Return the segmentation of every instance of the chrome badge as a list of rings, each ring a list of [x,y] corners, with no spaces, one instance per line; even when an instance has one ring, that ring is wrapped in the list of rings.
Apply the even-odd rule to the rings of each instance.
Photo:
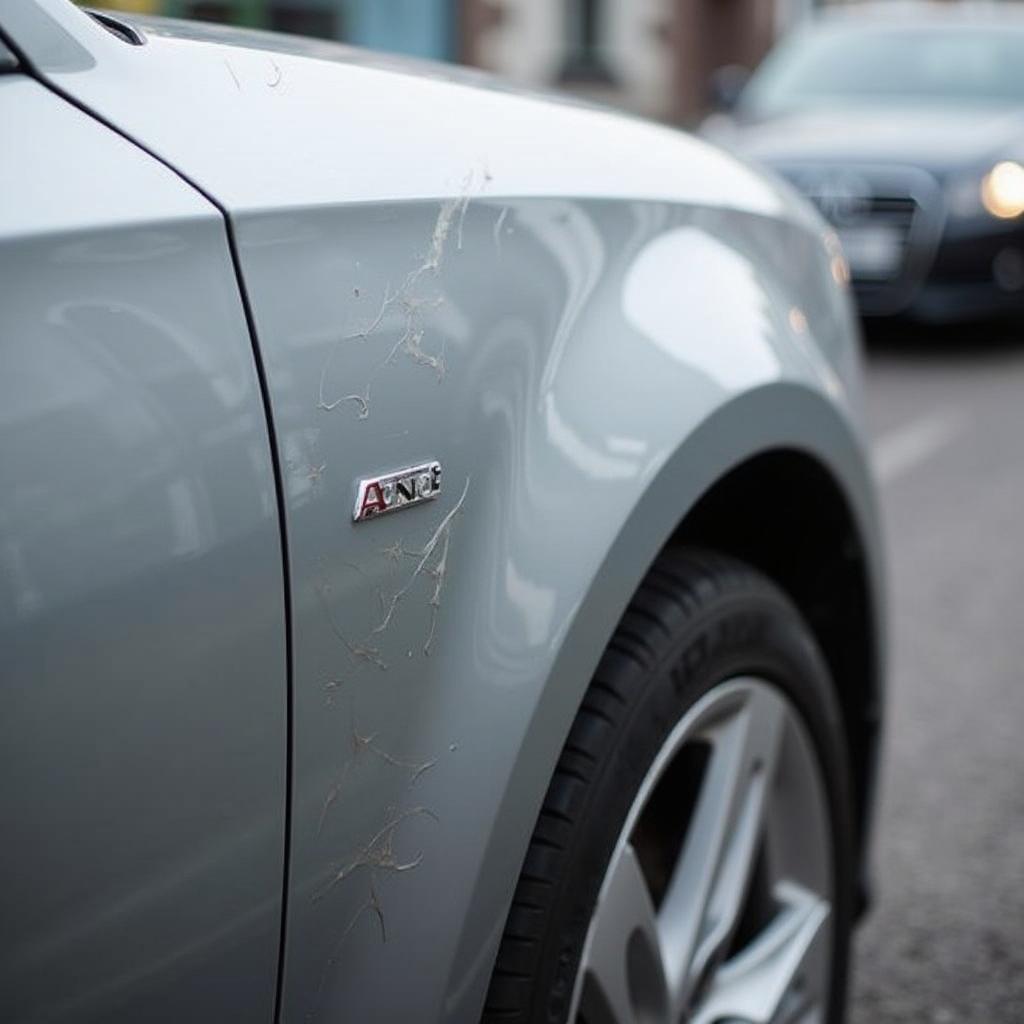
[[[388,474],[359,481],[353,516],[355,523],[386,513],[409,507],[437,497],[441,489],[441,464],[437,461],[433,461]]]

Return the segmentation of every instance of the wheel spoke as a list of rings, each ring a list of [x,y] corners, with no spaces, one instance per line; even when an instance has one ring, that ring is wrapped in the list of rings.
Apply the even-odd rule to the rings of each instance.
[[[598,992],[599,1008],[587,1012],[587,1020],[605,1018],[618,1024],[627,1024],[638,1019],[663,1019],[667,998],[659,946],[655,911],[648,887],[632,846],[626,842],[610,867],[601,892],[583,953],[581,968],[584,975],[584,1005],[588,1002],[586,991],[589,985]]]
[[[766,799],[773,777],[786,711],[780,698],[764,687],[737,694],[738,703],[728,715],[704,731],[712,750],[690,828],[659,913],[659,928],[674,1016],[684,1011],[693,999],[700,983],[714,967],[735,929],[759,845]]]
[[[723,1020],[739,1020],[753,1024],[792,1024],[824,1020],[826,994],[819,984],[829,973],[824,962],[830,954],[828,919],[830,915],[829,904],[806,889],[783,882],[776,889],[776,896],[784,907],[759,936],[731,961],[722,966],[714,978],[706,999],[693,1018],[693,1024],[710,1024]]]

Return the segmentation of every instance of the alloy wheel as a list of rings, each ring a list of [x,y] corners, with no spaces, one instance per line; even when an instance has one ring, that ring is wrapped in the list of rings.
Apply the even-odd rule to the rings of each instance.
[[[828,809],[819,761],[795,706],[775,687],[763,680],[744,676],[715,686],[689,710],[664,742],[637,793],[609,863],[583,947],[569,1020],[586,1024],[818,1024],[827,1017],[832,957],[833,863]]]

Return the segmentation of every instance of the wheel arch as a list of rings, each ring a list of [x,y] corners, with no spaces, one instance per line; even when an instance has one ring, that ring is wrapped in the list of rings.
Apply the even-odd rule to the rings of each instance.
[[[861,849],[868,831],[874,760],[880,721],[881,685],[877,629],[872,609],[872,586],[868,551],[847,497],[826,464],[807,451],[779,447],[753,456],[725,473],[684,516],[671,537],[671,544],[703,546],[730,554],[760,570],[784,590],[802,614],[825,657],[839,701],[854,780],[855,816]],[[764,498],[779,490],[789,497],[785,503]]]
[[[738,394],[711,413],[682,442],[643,489],[600,563],[592,567],[589,585],[560,644],[521,745],[517,765],[496,814],[481,869],[473,883],[470,920],[465,925],[449,978],[445,1020],[461,1019],[470,1006],[481,1006],[509,904],[536,816],[559,755],[602,652],[650,565],[668,543],[699,543],[748,560],[776,581],[806,616],[831,666],[840,665],[844,708],[855,712],[848,725],[858,744],[862,808],[870,808],[874,742],[881,696],[885,614],[880,593],[884,570],[874,493],[859,431],[834,398],[806,382],[776,381]],[[814,599],[821,594],[798,573],[786,572],[784,552],[809,558],[829,549],[843,537],[845,590],[839,602],[819,609]],[[817,509],[825,516],[812,532],[799,527]],[[844,650],[861,641],[853,664],[846,665]],[[768,491],[770,504],[755,504]],[[809,515],[787,515],[797,507]]]

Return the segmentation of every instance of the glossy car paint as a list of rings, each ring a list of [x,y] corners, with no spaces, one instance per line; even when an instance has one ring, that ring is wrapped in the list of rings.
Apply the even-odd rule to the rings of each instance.
[[[0,431],[0,770],[1,872],[0,1015],[5,1021],[180,1020],[269,1020],[273,1011],[280,928],[287,701],[282,567],[270,448],[252,354],[220,214],[194,191],[142,152],[23,74],[0,75],[0,107],[6,143],[0,156]]]
[[[293,774],[283,1019],[472,1021],[478,1017],[515,878],[552,768],[606,639],[648,564],[695,501],[728,470],[756,453],[782,448],[804,451],[826,465],[850,503],[876,577],[880,550],[860,430],[855,336],[823,224],[787,192],[699,141],[611,114],[483,88],[436,69],[426,78],[322,44],[281,43],[270,37],[155,28],[143,47],[129,47],[68,6],[39,0],[32,17],[53,20],[94,62],[87,71],[53,68],[13,17],[2,23],[47,80],[180,171],[227,211],[280,439],[292,596]],[[434,459],[443,463],[444,489],[437,500],[366,523],[351,522],[356,481]]]

